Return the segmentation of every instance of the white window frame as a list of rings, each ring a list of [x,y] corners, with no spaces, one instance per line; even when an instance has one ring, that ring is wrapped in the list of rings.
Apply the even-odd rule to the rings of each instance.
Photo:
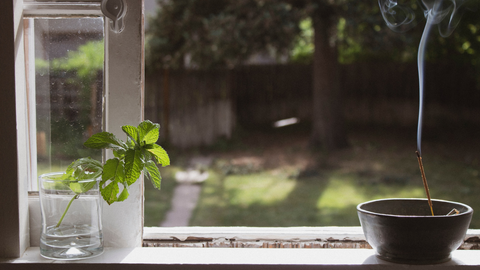
[[[31,149],[35,149],[34,140],[30,140],[31,129],[29,123],[35,119],[27,110],[34,110],[34,104],[28,102],[32,95],[26,89],[27,73],[25,64],[23,16],[36,15],[47,16],[47,14],[91,16],[101,15],[100,3],[81,3],[77,5],[70,3],[35,3],[28,0],[2,0],[2,6],[6,11],[14,9],[15,15],[6,12],[8,16],[2,16],[6,22],[0,26],[2,30],[2,43],[16,45],[4,50],[12,52],[9,56],[16,57],[6,64],[15,69],[14,77],[9,73],[2,75],[7,83],[3,92],[9,93],[4,100],[8,106],[3,108],[10,110],[1,116],[2,123],[10,123],[8,127],[14,127],[16,122],[17,129],[8,129],[7,139],[16,141],[4,146],[6,155],[2,155],[8,168],[18,168],[10,171],[2,178],[10,179],[8,188],[0,189],[1,205],[12,207],[2,215],[1,228],[8,226],[18,227],[13,235],[11,230],[0,230],[0,239],[12,239],[0,248],[0,257],[20,256],[27,247],[38,243],[40,216],[38,197],[28,197],[28,178],[36,177],[32,171]],[[136,125],[143,120],[144,70],[144,60],[143,1],[135,0],[127,0],[127,13],[125,17],[125,29],[119,34],[112,32],[107,18],[105,21],[105,116],[104,129],[120,137],[124,136],[120,127],[124,125]],[[143,224],[143,204],[143,181],[137,181],[129,190],[130,197],[127,201],[109,206],[104,203],[103,212],[105,245],[111,247],[138,247],[142,246]],[[8,79],[14,79],[13,85]],[[12,201],[16,202],[16,206],[12,206]],[[9,16],[14,19],[8,22]],[[17,116],[13,118],[12,112]]]
[[[284,269],[308,269],[312,268],[333,269],[370,269],[374,268],[403,269],[449,269],[476,266],[480,266],[480,251],[464,250],[455,252],[453,261],[437,266],[409,266],[387,263],[376,259],[372,250],[364,249],[246,249],[218,248],[214,249],[178,248],[142,248],[143,218],[143,183],[139,180],[130,192],[130,198],[125,202],[104,207],[104,219],[105,237],[107,249],[104,255],[88,260],[69,262],[73,268],[88,267],[95,269],[107,267],[118,269],[151,269],[160,265],[164,269],[241,269],[246,268],[261,269],[268,268],[275,269],[280,266]],[[23,0],[0,0],[0,58],[5,69],[0,74],[2,97],[0,101],[0,118],[3,128],[1,133],[2,153],[0,160],[3,171],[1,175],[0,202],[1,207],[0,224],[0,269],[17,269],[28,263],[33,269],[58,269],[66,267],[61,263],[57,263],[40,257],[38,248],[30,246],[29,235],[31,231],[29,221],[39,210],[30,209],[29,217],[27,174],[29,150],[27,146],[29,139],[26,86],[23,44],[23,29],[22,22]],[[127,0],[128,10],[123,38],[119,35],[106,31],[106,97],[106,129],[120,136],[119,126],[126,124],[135,124],[143,119],[144,68],[143,57],[143,0]],[[146,229],[148,237],[186,239],[191,236],[239,239],[243,237],[251,240],[285,238],[292,240],[304,238],[336,236],[344,238],[348,230],[340,228],[335,229],[336,234],[329,228],[260,228],[158,228]],[[362,238],[358,228],[353,228],[349,237],[356,240]],[[36,205],[35,198],[31,198],[29,204]],[[128,61],[129,65],[123,65],[120,61]],[[107,230],[115,227],[115,231]]]

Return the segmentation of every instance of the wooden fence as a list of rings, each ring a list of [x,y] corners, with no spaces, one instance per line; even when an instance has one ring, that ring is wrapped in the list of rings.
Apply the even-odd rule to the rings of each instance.
[[[220,137],[230,138],[235,126],[235,118],[230,88],[228,84],[228,72],[224,70],[206,72],[189,70],[183,71],[163,70],[146,78],[146,93],[145,110],[146,117],[161,124],[162,138],[167,138],[172,144],[181,148],[211,144]]]
[[[237,124],[243,127],[253,127],[269,125],[278,120],[297,116],[302,121],[310,121],[312,117],[312,67],[308,65],[261,65],[259,66],[246,66],[230,70],[201,71],[195,70],[163,70],[155,72],[146,78],[146,117],[162,124],[165,137],[176,146],[187,147],[213,143],[218,137],[229,137]],[[416,64],[380,63],[360,63],[341,66],[340,79],[341,90],[344,98],[342,109],[346,120],[351,123],[399,125],[406,126],[416,124],[418,111],[418,79]],[[477,104],[480,100],[480,95],[474,69],[470,66],[457,66],[447,63],[426,64],[425,93],[425,125],[435,125],[444,121],[467,122],[478,122]]]

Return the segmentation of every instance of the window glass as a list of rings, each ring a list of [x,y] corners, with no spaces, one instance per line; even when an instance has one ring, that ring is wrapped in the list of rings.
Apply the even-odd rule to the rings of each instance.
[[[223,1],[221,6],[209,1],[186,1],[158,1],[147,10],[151,12],[146,37],[145,118],[160,122],[165,145],[171,156],[171,166],[162,169],[162,189],[159,194],[149,183],[145,183],[145,226],[250,226],[254,227],[283,226],[360,226],[355,206],[366,201],[387,198],[427,198],[415,150],[422,150],[426,176],[429,180],[429,192],[432,198],[456,201],[480,207],[480,160],[478,144],[479,124],[477,116],[479,87],[478,70],[480,43],[478,38],[479,20],[475,12],[465,12],[454,33],[449,38],[441,37],[436,30],[430,33],[425,59],[416,57],[425,23],[403,34],[394,33],[386,26],[376,3],[360,4],[349,1],[333,1],[320,5],[293,5],[291,1]],[[420,103],[419,84],[425,84],[424,121],[418,121]],[[424,61],[425,77],[418,75],[417,60]],[[424,18],[421,6],[412,4],[418,19]],[[473,216],[471,228],[480,227],[480,217]],[[419,122],[426,136],[417,138],[416,131]],[[423,142],[424,148],[417,146],[417,140]]]
[[[84,156],[100,159],[102,153],[98,150],[90,150],[82,147],[82,143],[90,136],[102,130],[102,110],[104,66],[104,23],[102,17],[87,17],[85,18],[32,18],[26,19],[25,24],[27,29],[26,33],[30,35],[27,39],[28,57],[29,71],[35,75],[29,75],[29,84],[34,85],[34,89],[30,88],[30,93],[35,92],[36,150],[37,174],[63,170],[75,159]]]

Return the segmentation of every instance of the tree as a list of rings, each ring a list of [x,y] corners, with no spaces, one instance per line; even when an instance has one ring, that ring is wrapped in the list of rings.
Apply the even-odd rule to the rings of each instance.
[[[338,74],[339,70],[338,63],[338,56],[336,42],[331,38],[336,36],[336,29],[338,17],[337,13],[334,8],[330,5],[322,3],[316,8],[312,14],[312,18],[314,31],[314,44],[315,50],[313,64],[313,126],[311,140],[312,143],[328,150],[332,150],[342,148],[348,145],[342,119],[341,95]]]
[[[149,53],[150,66],[166,68],[177,68],[185,65],[184,59],[190,59],[190,65],[207,68],[222,66],[232,67],[241,63],[254,53],[267,51],[274,55],[279,55],[292,49],[294,39],[300,33],[299,22],[306,17],[312,15],[315,28],[314,101],[314,106],[312,142],[326,149],[336,149],[348,145],[342,124],[341,109],[339,99],[341,95],[338,88],[338,63],[335,43],[329,43],[335,32],[337,13],[333,10],[331,1],[269,1],[247,0],[243,1],[229,0],[186,0],[184,1],[159,1],[160,8],[156,20],[151,22]]]
[[[326,0],[313,0],[307,2],[304,8],[312,19],[314,32],[313,78],[313,125],[311,143],[327,150],[335,150],[348,146],[343,116],[342,97],[342,90],[339,86],[339,61],[347,62],[364,57],[374,58],[377,53],[374,46],[379,43],[385,46],[386,42],[377,42],[382,35],[379,25],[382,21],[377,3],[349,0],[338,0],[334,1]],[[388,51],[383,47],[380,51]],[[343,53],[339,58],[339,51]],[[389,48],[395,48],[395,46],[390,46]],[[391,42],[392,39],[385,39]]]
[[[163,1],[158,1],[159,9],[157,16],[150,23],[148,49],[149,54],[147,58],[150,67],[163,68],[177,68],[184,67],[186,63],[191,67],[201,68],[232,67],[240,64],[255,52],[268,52],[273,55],[281,55],[289,51],[292,46],[292,41],[299,32],[298,24],[302,16],[301,12],[285,1],[231,0],[195,0]]]
[[[311,19],[314,32],[313,79],[313,118],[311,142],[327,150],[333,150],[348,146],[343,121],[342,94],[338,80],[339,60],[344,63],[359,60],[382,60],[411,61],[416,58],[416,50],[422,27],[417,27],[411,32],[404,34],[393,33],[385,26],[376,1],[340,0],[183,0],[175,1],[161,0],[157,17],[150,23],[148,57],[150,67],[163,68],[177,68],[185,66],[186,62],[189,66],[198,68],[229,67],[240,65],[252,54],[258,52],[267,52],[276,57],[291,51],[300,32],[300,22],[307,18]],[[461,49],[465,50],[465,55],[476,52],[478,44],[463,40]],[[477,36],[478,23],[469,23],[471,36]],[[414,5],[421,15],[421,11],[415,0],[405,0],[404,2]],[[439,49],[433,49],[431,54],[437,53]]]

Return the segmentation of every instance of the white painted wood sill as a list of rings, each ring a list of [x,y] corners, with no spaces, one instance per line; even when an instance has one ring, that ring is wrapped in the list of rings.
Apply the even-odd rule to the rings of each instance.
[[[75,269],[86,268],[90,270],[101,269],[167,269],[292,269],[434,269],[474,269],[480,267],[480,251],[472,250],[458,250],[453,253],[453,258],[450,262],[434,265],[409,265],[395,264],[383,261],[376,257],[372,249],[272,249],[196,248],[107,248],[105,252],[98,257],[86,260],[70,261],[57,261],[44,259],[39,254],[39,248],[29,248],[21,258],[8,261],[0,262],[0,268],[5,270],[14,269],[23,269],[27,267],[33,269]]]
[[[372,249],[358,248],[354,249],[334,248],[216,248],[214,244],[224,241],[253,242],[257,243],[277,241],[307,243],[313,241],[331,241],[348,242],[363,241],[364,237],[360,227],[301,227],[279,228],[231,227],[196,227],[154,228],[144,227],[144,240],[168,241],[173,240],[178,242],[207,241],[211,243],[210,248],[198,248],[206,245],[200,244],[193,247],[160,247],[126,248],[107,248],[101,256],[90,259],[74,261],[58,261],[45,259],[40,256],[38,247],[30,247],[21,258],[8,260],[0,258],[0,269],[4,270],[29,268],[36,269],[86,269],[90,270],[123,269],[228,269],[340,269],[480,269],[480,250],[458,250],[453,253],[453,259],[446,263],[434,265],[409,265],[395,264],[380,260],[375,255]],[[480,230],[469,230],[467,238],[478,238]],[[300,245],[297,247],[308,247],[308,245]],[[243,247],[233,245],[231,247]]]

